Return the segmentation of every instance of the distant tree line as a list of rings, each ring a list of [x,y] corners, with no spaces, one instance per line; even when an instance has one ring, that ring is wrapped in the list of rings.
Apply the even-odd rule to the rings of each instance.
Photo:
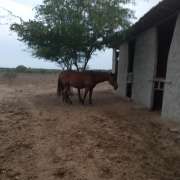
[[[37,68],[33,68],[27,67],[23,65],[20,65],[15,68],[0,68],[0,72],[4,72],[6,73],[10,72],[11,74],[11,72],[16,73],[56,73],[60,71],[57,69],[47,69]]]

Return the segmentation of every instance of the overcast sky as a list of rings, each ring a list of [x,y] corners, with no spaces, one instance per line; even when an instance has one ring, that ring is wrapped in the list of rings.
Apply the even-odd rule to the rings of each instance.
[[[56,64],[49,62],[33,58],[31,55],[31,51],[21,42],[18,41],[17,38],[16,34],[9,31],[9,26],[7,25],[0,25],[0,67],[15,67],[18,65],[24,65],[28,67],[39,68],[59,68]],[[0,20],[0,24],[11,23],[15,21],[10,18],[11,17],[4,19],[1,18],[3,15],[8,15],[6,11],[2,9],[2,7],[7,9],[11,11],[16,15],[21,17],[25,20],[31,19],[34,17],[34,13],[33,8],[37,5],[42,3],[42,0],[0,0]],[[107,51],[96,52],[89,64],[90,68],[105,69],[111,69],[112,63],[112,50],[110,49],[105,50]],[[160,0],[137,0],[137,1],[136,5],[131,7],[135,12],[135,16],[137,17],[136,21],[137,20],[147,12],[147,11],[160,2]]]

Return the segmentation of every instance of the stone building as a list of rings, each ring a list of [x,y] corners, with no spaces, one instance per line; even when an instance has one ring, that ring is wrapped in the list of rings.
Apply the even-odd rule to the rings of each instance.
[[[180,120],[180,0],[164,0],[146,14],[134,25],[130,29],[123,40],[121,39],[118,43],[118,48],[116,47],[113,51],[113,70],[117,75],[117,79],[119,87],[118,92],[119,96],[131,98],[135,102],[142,105],[148,109],[161,111],[162,116],[167,118]]]

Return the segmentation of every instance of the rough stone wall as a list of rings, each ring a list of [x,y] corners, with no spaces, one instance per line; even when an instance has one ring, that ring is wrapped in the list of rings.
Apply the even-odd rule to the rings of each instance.
[[[180,120],[180,14],[179,14],[176,25],[173,37],[172,42],[170,49],[168,60],[167,73],[166,80],[171,82],[169,85],[168,82],[165,86],[164,99],[163,103],[162,116],[164,117],[171,118],[176,120]]]
[[[118,83],[118,89],[117,91],[120,96],[125,97],[126,95],[127,78],[127,74],[128,62],[128,43],[125,43],[121,45],[120,49],[120,53],[118,67],[118,75],[117,79]]]
[[[134,64],[134,72],[133,74],[134,78],[133,82],[132,99],[136,102],[148,108],[152,107],[153,87],[153,83],[151,80],[153,79],[155,71],[155,65],[157,61],[157,35],[156,28],[153,28],[143,33],[137,38],[136,43],[135,51]]]

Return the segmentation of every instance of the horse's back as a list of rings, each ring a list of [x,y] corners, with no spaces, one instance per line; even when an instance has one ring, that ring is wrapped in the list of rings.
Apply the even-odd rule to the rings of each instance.
[[[86,79],[84,80],[88,79],[90,79],[88,80],[92,79],[92,74],[88,72],[84,71],[86,72],[71,71],[63,71],[61,75],[62,75],[64,79],[68,79],[81,80]]]
[[[92,74],[88,72],[84,72],[70,71],[63,71],[61,75],[61,78],[64,83],[68,83],[70,85],[74,87],[81,88],[83,88],[87,86],[91,86],[93,83],[93,79]]]

